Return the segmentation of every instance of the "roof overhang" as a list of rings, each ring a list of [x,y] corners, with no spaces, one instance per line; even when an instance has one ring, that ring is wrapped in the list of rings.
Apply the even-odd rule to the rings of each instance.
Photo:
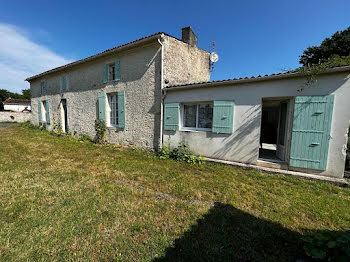
[[[165,34],[167,33],[160,32],[131,42],[130,42],[126,44],[115,47],[104,51],[95,55],[64,65],[44,72],[30,77],[24,80],[29,82],[38,78],[63,70],[91,61],[110,55],[114,53],[123,51],[127,50],[141,46],[157,41],[162,35],[166,35],[172,37],[172,36]]]
[[[270,75],[246,78],[234,79],[223,80],[217,81],[213,81],[197,83],[193,83],[178,85],[170,86],[165,88],[166,91],[170,91],[183,90],[200,88],[215,87],[241,84],[275,80],[292,78],[303,77],[307,75],[306,73],[292,72],[288,72],[290,73],[286,73],[274,74]],[[342,67],[337,67],[328,69],[320,74],[327,74],[350,71],[350,66],[344,66]]]

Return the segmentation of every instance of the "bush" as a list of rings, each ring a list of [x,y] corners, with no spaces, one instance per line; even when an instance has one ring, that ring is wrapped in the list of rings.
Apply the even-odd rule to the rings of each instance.
[[[43,126],[33,125],[30,121],[26,121],[26,122],[20,124],[21,127],[31,129],[35,129],[44,130],[44,127]]]
[[[98,143],[103,143],[105,142],[106,134],[106,124],[104,120],[98,119],[96,120],[95,121],[95,129],[96,133],[95,142]]]
[[[62,126],[60,122],[54,122],[52,132],[51,130],[51,134],[58,136],[59,136],[63,135],[63,131]]]
[[[190,150],[186,144],[182,143],[177,147],[172,149],[170,149],[169,145],[165,146],[162,147],[158,153],[159,158],[162,159],[172,159],[178,161],[183,161],[189,164],[194,165],[199,165],[203,164],[204,160],[204,159],[201,155],[197,154],[195,154]]]
[[[94,142],[93,138],[91,138],[88,134],[84,133],[81,133],[79,136],[78,140],[84,142]]]
[[[314,234],[315,235],[305,237],[303,238],[304,242],[303,248],[307,255],[311,257],[320,261],[350,261],[350,230],[346,230],[344,231],[326,231]]]

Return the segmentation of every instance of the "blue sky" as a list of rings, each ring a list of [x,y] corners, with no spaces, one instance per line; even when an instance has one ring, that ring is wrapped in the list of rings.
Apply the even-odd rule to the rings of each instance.
[[[350,0],[326,0],[260,1],[256,0],[234,1],[190,1],[86,1],[75,0],[67,1],[39,1],[2,0],[0,4],[0,89],[4,88],[13,91],[29,88],[29,83],[23,82],[24,78],[77,59],[83,58],[112,47],[161,31],[180,38],[182,27],[191,25],[198,37],[199,47],[210,51],[213,39],[220,58],[211,76],[211,80],[275,73],[287,69],[298,67],[298,57],[307,46],[319,44],[325,38],[350,26]]]

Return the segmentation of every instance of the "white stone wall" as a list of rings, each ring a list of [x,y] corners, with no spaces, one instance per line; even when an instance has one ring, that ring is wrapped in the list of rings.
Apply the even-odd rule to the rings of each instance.
[[[29,121],[31,121],[32,117],[31,113],[14,112],[0,111],[0,122],[14,122],[21,123]]]
[[[5,104],[4,106],[4,110],[9,110],[17,112],[21,112],[25,109],[31,110],[31,106],[29,105],[30,106],[24,105],[19,105]]]
[[[187,131],[164,131],[164,143],[170,142],[172,146],[176,146],[178,143],[183,142],[187,143],[193,151],[200,153],[204,156],[213,158],[252,164],[256,164],[259,150],[262,98],[283,97],[292,97],[304,95],[323,95],[334,94],[335,98],[334,105],[332,122],[331,135],[328,157],[328,166],[326,171],[319,173],[322,175],[337,177],[343,177],[344,170],[345,152],[347,137],[347,131],[350,124],[350,105],[349,101],[350,93],[350,86],[349,73],[339,73],[319,76],[316,85],[305,89],[301,91],[297,91],[305,84],[305,78],[293,78],[242,84],[236,84],[231,86],[215,87],[174,91],[168,91],[164,102],[188,102],[222,100],[235,100],[233,134],[215,134],[211,132]],[[297,171],[315,172],[308,170],[299,170]]]

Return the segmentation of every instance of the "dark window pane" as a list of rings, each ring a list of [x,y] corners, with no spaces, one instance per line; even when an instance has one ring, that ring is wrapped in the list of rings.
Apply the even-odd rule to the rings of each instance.
[[[115,66],[113,65],[109,65],[108,70],[108,80],[115,80]]]
[[[196,109],[197,105],[184,105],[184,118],[183,116],[184,123],[184,127],[191,127],[195,128],[196,126]]]
[[[199,104],[198,107],[198,128],[210,128],[212,127],[213,109],[213,105],[211,104]]]

